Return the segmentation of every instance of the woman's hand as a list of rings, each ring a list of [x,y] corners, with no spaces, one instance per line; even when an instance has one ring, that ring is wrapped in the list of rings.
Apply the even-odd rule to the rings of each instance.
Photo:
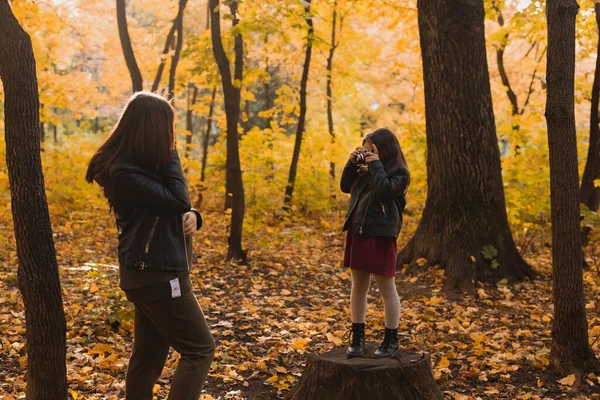
[[[192,211],[188,212],[183,215],[183,221],[184,231],[185,237],[191,237],[196,233],[197,223],[197,218],[196,214]]]
[[[371,146],[373,147],[373,151],[365,154],[365,161],[368,163],[378,160],[380,160],[379,156],[378,155],[378,150],[376,145],[374,144]]]
[[[357,164],[356,156],[360,153],[360,147],[355,148],[350,154],[349,159],[353,164]]]

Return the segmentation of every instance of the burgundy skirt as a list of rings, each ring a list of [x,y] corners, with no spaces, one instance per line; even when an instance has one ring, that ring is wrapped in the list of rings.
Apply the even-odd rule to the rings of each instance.
[[[388,277],[394,276],[396,272],[397,248],[397,242],[395,237],[370,237],[353,234],[353,224],[348,228],[344,259],[344,267],[356,270]]]

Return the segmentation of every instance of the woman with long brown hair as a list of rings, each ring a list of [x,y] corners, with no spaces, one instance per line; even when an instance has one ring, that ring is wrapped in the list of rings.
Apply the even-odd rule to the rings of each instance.
[[[191,238],[202,225],[201,214],[191,208],[188,190],[174,142],[174,111],[170,103],[160,96],[149,92],[138,92],[130,98],[112,134],[91,159],[86,176],[88,182],[96,181],[102,187],[116,218],[118,232],[119,284],[135,307],[133,352],[128,366],[126,382],[126,399],[131,400],[151,400],[153,387],[159,378],[171,347],[181,354],[168,396],[170,400],[198,400],[213,358],[215,344],[201,309],[193,293],[189,272],[192,265]]]
[[[382,343],[372,356],[376,358],[390,357],[398,348],[398,329],[400,314],[400,302],[395,283],[396,262],[397,252],[396,241],[402,225],[402,213],[406,204],[405,196],[410,182],[410,175],[397,137],[389,129],[381,128],[366,135],[360,148],[352,151],[341,178],[341,190],[345,193],[351,193],[349,208],[343,230],[348,231],[344,259],[344,266],[351,269],[352,283],[350,305],[351,310],[352,328],[349,332],[351,341],[347,354],[349,358],[362,356],[365,348],[365,320],[368,292],[373,276],[384,302],[385,326]]]

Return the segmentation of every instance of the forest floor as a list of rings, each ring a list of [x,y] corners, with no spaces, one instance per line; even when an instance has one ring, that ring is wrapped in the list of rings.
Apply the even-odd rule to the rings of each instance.
[[[195,237],[197,260],[193,275],[194,288],[217,343],[217,350],[203,399],[275,399],[283,397],[301,376],[307,356],[346,344],[341,339],[348,327],[350,280],[349,272],[340,267],[344,238],[336,231],[338,215],[307,226],[305,222],[295,221],[275,227],[250,227],[245,240],[250,251],[247,266],[224,263],[226,251],[225,221],[220,213],[205,214],[205,227]],[[443,271],[429,269],[414,277],[399,272],[397,282],[402,301],[401,345],[408,350],[431,355],[434,373],[446,399],[520,399],[599,398],[600,376],[592,374],[574,382],[574,376],[555,376],[547,372],[552,318],[550,256],[547,246],[538,246],[537,253],[527,257],[539,274],[539,279],[510,285],[485,285],[478,287],[478,297],[448,296],[442,292]],[[117,287],[115,222],[105,208],[52,214],[68,329],[68,373],[71,399],[120,399],[124,397],[124,378],[132,341],[131,307]],[[25,331],[23,306],[16,284],[17,261],[13,249],[0,248],[0,399],[24,399]],[[597,338],[600,334],[600,276],[593,266],[585,275],[588,318],[594,350],[599,354]],[[382,303],[373,286],[369,296],[367,339],[371,341],[383,326]],[[165,398],[178,356],[172,353],[155,391],[157,399]],[[0,235],[12,235],[9,227],[0,223]]]

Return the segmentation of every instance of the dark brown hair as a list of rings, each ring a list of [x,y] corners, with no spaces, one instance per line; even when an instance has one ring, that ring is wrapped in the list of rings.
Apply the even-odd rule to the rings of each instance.
[[[388,175],[392,175],[398,171],[402,167],[408,169],[406,161],[397,138],[391,131],[385,128],[379,128],[366,135],[363,141],[363,145],[367,142],[373,144],[377,147],[379,157],[384,166],[384,168]]]
[[[110,167],[116,160],[126,160],[149,170],[155,170],[167,166],[171,159],[171,151],[174,147],[174,110],[168,101],[159,95],[146,91],[142,91],[134,94],[129,100],[125,107],[121,116],[112,133],[103,145],[99,148],[90,161],[86,175],[86,180],[89,184],[94,180],[101,184],[107,180]]]

